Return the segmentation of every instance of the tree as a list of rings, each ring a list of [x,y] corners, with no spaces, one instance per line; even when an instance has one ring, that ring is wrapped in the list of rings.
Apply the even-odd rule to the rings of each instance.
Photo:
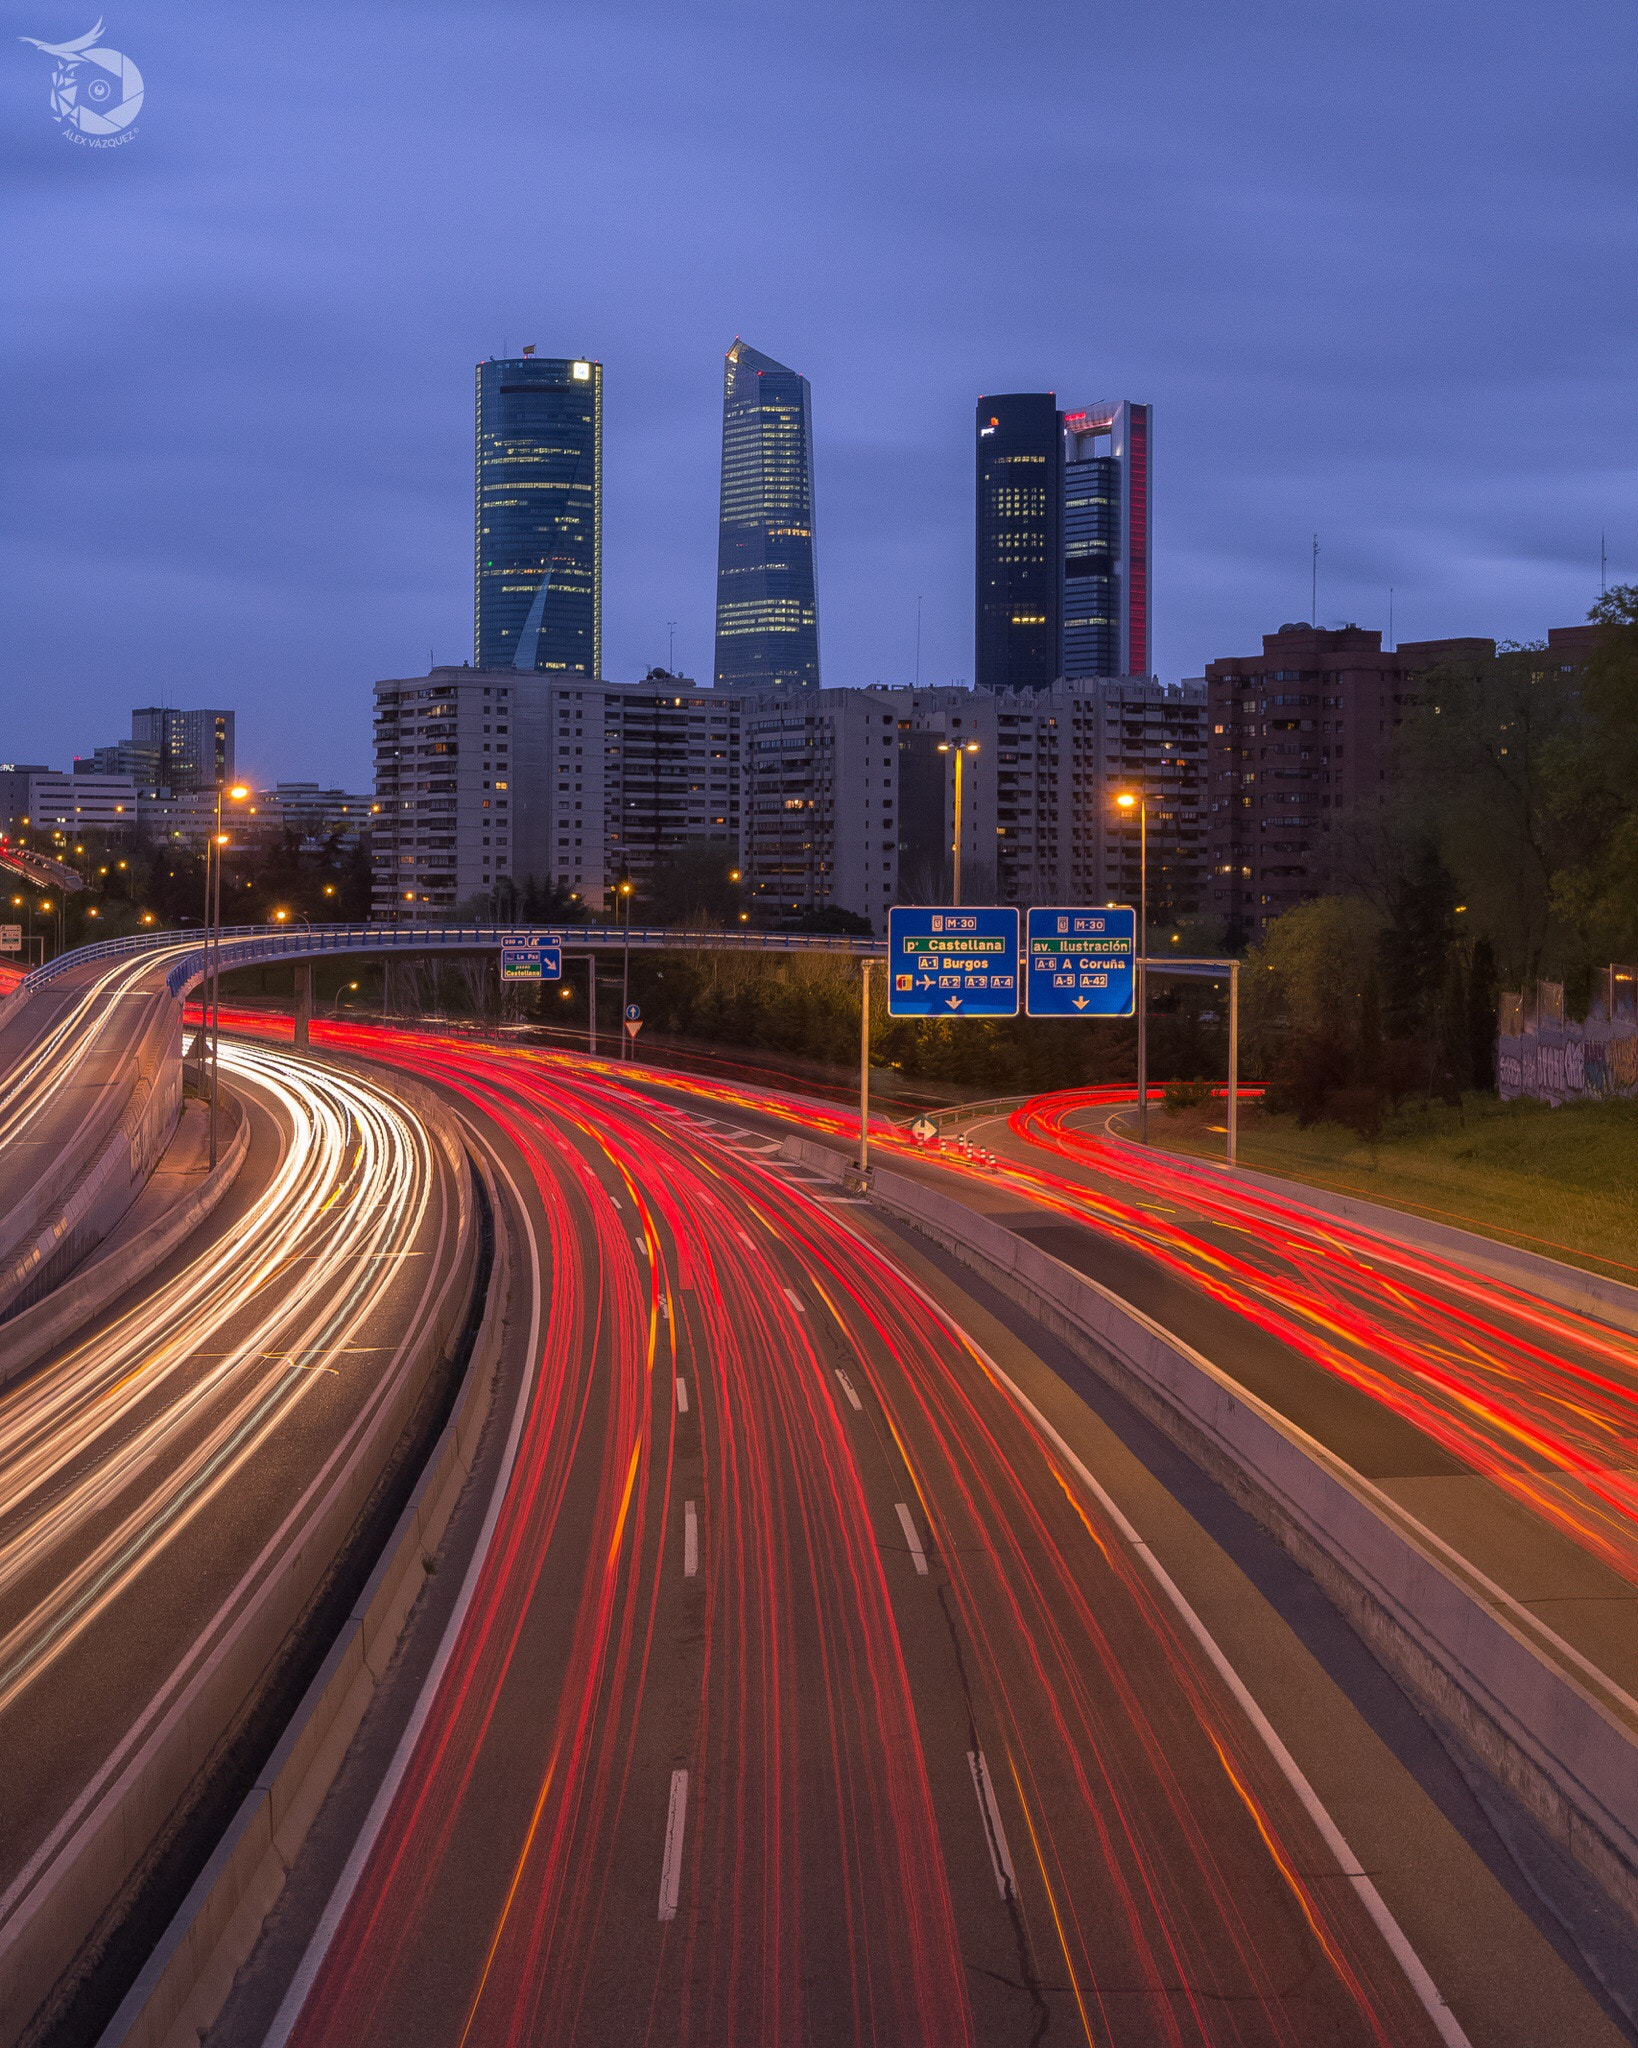
[[[1304,1125],[1325,1114],[1329,1099],[1340,1091],[1376,1082],[1361,1072],[1377,1065],[1380,1040],[1378,969],[1379,916],[1370,904],[1357,897],[1321,897],[1284,913],[1269,926],[1261,944],[1250,951],[1245,961],[1243,1015],[1249,1066],[1265,1080],[1270,1108],[1294,1111]]]

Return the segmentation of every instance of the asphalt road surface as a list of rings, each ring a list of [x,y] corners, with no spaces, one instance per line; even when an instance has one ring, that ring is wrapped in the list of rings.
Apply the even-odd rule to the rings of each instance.
[[[262,1576],[282,1569],[327,1478],[403,1371],[439,1285],[457,1220],[459,1192],[423,1126],[375,1086],[266,1048],[224,1048],[224,1072],[249,1104],[254,1141],[241,1178],[203,1232],[57,1354],[0,1392],[0,1880],[0,1942],[14,1917],[25,1913],[87,1808],[108,1795],[123,1762],[178,1701]]]
[[[543,1278],[513,1452],[489,1530],[358,1840],[280,1988],[255,1967],[219,2038],[302,2044],[738,2042],[1456,2042],[1466,2037],[1406,1937],[1226,1653],[1102,1481],[1003,1367],[952,1323],[847,1204],[768,1170],[757,1143],[735,1149],[580,1067],[383,1032],[349,1039],[459,1093],[514,1161]],[[1612,2038],[1594,2008],[1565,1991],[1590,2041]]]

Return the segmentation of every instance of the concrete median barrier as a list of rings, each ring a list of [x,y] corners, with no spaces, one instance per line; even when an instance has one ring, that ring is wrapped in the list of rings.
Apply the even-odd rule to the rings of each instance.
[[[494,1255],[483,1318],[456,1404],[374,1572],[288,1728],[147,1965],[101,2037],[99,2048],[158,2048],[201,2040],[228,1997],[236,1973],[252,1949],[388,1666],[425,1577],[424,1560],[435,1553],[474,1463],[489,1411],[509,1303],[512,1256],[508,1227],[491,1174],[482,1168],[494,1227]]]
[[[1458,1259],[1465,1265],[1534,1294],[1631,1331],[1638,1331],[1638,1288],[1565,1262],[1452,1224],[1368,1200],[1238,1167],[1232,1170],[1214,1162],[1172,1154],[1156,1154],[1152,1148],[1146,1154],[1219,1188],[1242,1184],[1432,1252]],[[1110,1142],[1136,1151],[1130,1140],[1112,1138]]]
[[[1023,1305],[1163,1429],[1262,1523],[1317,1580],[1409,1690],[1512,1790],[1628,1916],[1638,1920],[1638,1702],[1380,1490],[1164,1329],[1049,1253],[921,1180],[878,1167],[871,1178],[870,1202],[920,1231]],[[825,1176],[841,1177],[842,1155],[808,1139],[787,1138],[783,1155]]]

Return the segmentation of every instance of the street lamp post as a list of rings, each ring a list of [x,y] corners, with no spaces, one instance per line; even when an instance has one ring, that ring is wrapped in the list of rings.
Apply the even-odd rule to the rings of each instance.
[[[979,752],[979,741],[955,742],[947,741],[938,743],[938,751],[954,753],[954,828],[953,861],[953,904],[958,907],[962,901],[962,878],[963,756]]]
[[[621,1048],[620,1056],[623,1061],[629,1056],[631,1034],[625,1027],[627,1010],[629,1006],[630,908],[633,885],[629,879],[625,879],[618,885],[623,907],[624,928],[622,989]]]
[[[220,921],[220,893],[222,850],[227,838],[221,829],[224,788],[219,784],[216,790],[213,841],[215,854],[213,879],[208,849],[207,854],[207,962],[209,969],[209,999],[206,1019],[210,1065],[209,1118],[209,1166],[214,1170],[218,1157],[219,1055],[220,1015],[219,987],[221,926]],[[225,793],[238,802],[249,794],[247,786],[235,784]]]
[[[1137,808],[1140,825],[1140,899],[1137,956],[1135,963],[1135,997],[1138,1026],[1137,1049],[1137,1077],[1139,1142],[1147,1144],[1147,1010],[1146,993],[1147,971],[1147,869],[1146,836],[1147,808],[1146,795],[1122,792],[1116,799],[1118,807],[1127,811]]]

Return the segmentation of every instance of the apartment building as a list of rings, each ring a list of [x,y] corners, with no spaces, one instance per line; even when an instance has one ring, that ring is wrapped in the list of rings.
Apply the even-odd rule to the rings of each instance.
[[[440,921],[499,881],[547,872],[545,787],[547,678],[521,670],[436,667],[423,677],[379,681],[375,686],[375,809],[372,825],[372,914],[378,920],[400,922]]]
[[[646,890],[671,856],[686,846],[720,845],[726,868],[738,863],[741,820],[740,755],[743,696],[703,689],[691,679],[653,669],[640,684],[628,686],[577,677],[543,680],[544,701],[540,732],[545,861],[539,871],[597,911],[613,907],[618,882],[627,877]],[[520,761],[519,776],[532,783],[534,769]]]
[[[775,926],[838,910],[867,917],[881,931],[890,905],[907,899],[936,900],[948,874],[950,766],[938,749],[941,738],[970,724],[973,692],[963,689],[872,688],[770,693],[742,698],[742,864],[746,901],[756,922]],[[964,818],[964,837],[977,837]]]
[[[1320,893],[1327,882],[1328,837],[1341,814],[1375,810],[1387,800],[1393,733],[1417,700],[1416,677],[1445,663],[1491,658],[1495,643],[1477,637],[1406,643],[1384,652],[1379,632],[1352,626],[1327,631],[1297,622],[1263,637],[1263,655],[1215,660],[1205,669],[1209,725],[1209,910],[1224,919],[1234,940],[1256,939],[1281,912]]]
[[[1115,804],[1119,792],[1139,794],[1147,801],[1149,896],[1154,921],[1190,915],[1201,906],[1206,867],[1206,695],[1200,682],[1165,685],[1148,678],[1100,678],[1059,682],[1044,690],[972,694],[970,725],[980,747],[965,769],[972,830],[964,863],[969,901],[986,885],[996,901],[1019,904],[1137,902],[1140,892],[1141,821]]]

